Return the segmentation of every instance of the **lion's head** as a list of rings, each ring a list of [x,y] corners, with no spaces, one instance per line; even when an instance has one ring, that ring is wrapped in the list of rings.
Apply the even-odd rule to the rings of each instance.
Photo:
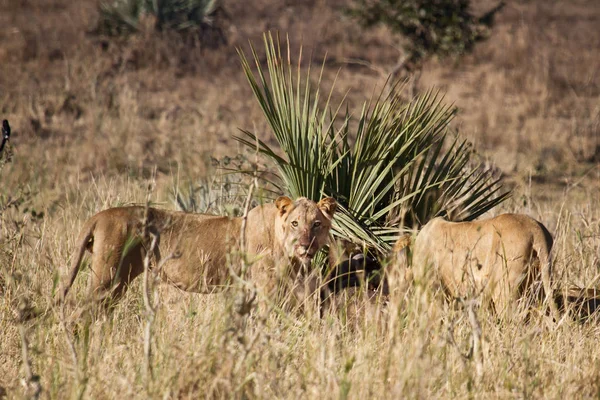
[[[285,252],[289,257],[298,259],[304,265],[309,264],[320,248],[327,243],[333,217],[337,204],[334,198],[327,197],[316,203],[306,198],[302,197],[294,201],[287,197],[283,196],[277,199],[275,203],[278,210],[278,217],[276,223],[276,235]]]

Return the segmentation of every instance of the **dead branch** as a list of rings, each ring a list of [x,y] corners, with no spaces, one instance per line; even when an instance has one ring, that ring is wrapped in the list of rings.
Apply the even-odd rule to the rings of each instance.
[[[40,381],[40,377],[34,373],[29,355],[29,344],[26,329],[23,320],[23,312],[20,311],[27,308],[26,302],[22,302],[19,307],[19,316],[18,323],[21,340],[22,360],[24,378],[20,381],[25,390],[26,396],[28,398],[38,399],[42,391],[42,387]]]
[[[472,330],[473,347],[472,348],[473,357],[475,362],[477,376],[480,378],[483,376],[483,361],[484,363],[482,347],[483,342],[482,329],[477,316],[475,309],[474,309],[476,302],[475,300],[470,300],[467,304],[467,310]]]
[[[151,303],[150,296],[149,274],[150,266],[150,259],[156,247],[158,239],[158,234],[152,234],[152,241],[150,247],[146,253],[144,260],[144,270],[143,293],[144,304],[146,312],[146,322],[144,338],[145,381],[146,389],[148,388],[149,377],[153,377],[152,364],[152,350],[151,345],[152,325],[153,325],[156,313],[156,307]]]

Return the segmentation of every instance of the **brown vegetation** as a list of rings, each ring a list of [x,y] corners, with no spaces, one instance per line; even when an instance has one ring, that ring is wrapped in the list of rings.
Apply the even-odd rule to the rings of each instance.
[[[335,96],[341,97],[348,91],[351,105],[382,84],[400,56],[388,31],[381,27],[365,32],[340,11],[347,0],[225,2],[226,46],[186,48],[173,36],[147,33],[113,42],[92,33],[97,17],[96,0],[2,0],[0,8],[0,118],[10,120],[12,161],[0,168],[0,397],[33,396],[41,390],[41,397],[131,398],[264,397],[292,398],[507,397],[591,397],[600,394],[597,342],[598,326],[593,317],[583,324],[567,319],[554,324],[540,308],[526,324],[514,322],[499,323],[492,314],[469,303],[457,308],[436,300],[440,295],[424,283],[415,285],[403,299],[392,299],[386,308],[365,306],[367,317],[349,322],[340,316],[295,315],[261,309],[241,324],[234,300],[222,295],[201,296],[150,283],[151,308],[144,305],[142,285],[135,285],[113,315],[95,320],[86,317],[83,279],[75,283],[76,304],[60,309],[50,307],[58,276],[65,273],[82,223],[100,209],[146,201],[148,181],[156,170],[156,189],[151,196],[152,204],[174,209],[175,198],[204,181],[203,209],[223,214],[229,204],[242,209],[246,192],[215,172],[209,157],[233,156],[239,151],[231,138],[241,126],[270,137],[240,68],[235,47],[258,41],[266,29],[279,29],[318,63],[327,55],[324,83],[339,73]],[[418,80],[416,90],[436,85],[461,109],[455,126],[475,142],[485,158],[500,168],[516,194],[497,211],[523,212],[543,222],[554,235],[555,281],[560,288],[597,286],[600,263],[600,4],[594,0],[555,2],[510,0],[498,16],[490,39],[477,45],[472,55],[456,60],[430,60]],[[570,289],[562,295],[576,303],[577,292]],[[495,2],[477,3],[484,11]]]

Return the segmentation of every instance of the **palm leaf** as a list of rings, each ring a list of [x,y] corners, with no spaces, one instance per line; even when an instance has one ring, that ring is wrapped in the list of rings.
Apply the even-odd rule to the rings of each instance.
[[[393,90],[387,95],[380,94],[364,103],[357,117],[352,116],[344,99],[337,105],[331,104],[335,84],[324,97],[320,92],[325,63],[321,67],[315,83],[311,84],[311,65],[304,74],[301,67],[302,49],[297,66],[292,65],[288,39],[286,43],[287,55],[283,56],[279,38],[267,33],[264,38],[266,68],[262,65],[256,49],[251,45],[252,62],[238,49],[243,69],[253,93],[278,144],[277,148],[268,145],[251,132],[243,130],[236,140],[261,154],[274,163],[278,180],[292,197],[304,196],[316,201],[324,195],[334,196],[340,205],[334,221],[333,232],[336,236],[364,245],[385,254],[402,229],[421,226],[434,216],[444,215],[463,220],[475,218],[504,201],[510,193],[501,191],[501,183],[480,165],[471,163],[472,148],[468,142],[457,137],[449,141],[448,126],[456,112],[455,107],[446,104],[440,91],[430,90],[406,103]]]

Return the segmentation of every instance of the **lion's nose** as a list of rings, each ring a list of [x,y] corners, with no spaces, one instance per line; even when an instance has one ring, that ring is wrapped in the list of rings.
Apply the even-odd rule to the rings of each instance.
[[[298,246],[304,249],[308,250],[311,246],[313,241],[312,240],[310,237],[306,236],[307,237],[300,237],[298,241]]]
[[[314,251],[315,252],[313,248],[315,243],[313,239],[309,237],[302,237],[298,239],[297,246],[298,251],[300,255],[314,255]]]

